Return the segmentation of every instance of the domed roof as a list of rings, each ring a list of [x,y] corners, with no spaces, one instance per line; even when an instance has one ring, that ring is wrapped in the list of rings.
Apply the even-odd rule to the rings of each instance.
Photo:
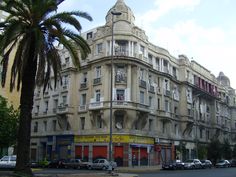
[[[225,86],[230,86],[230,79],[226,76],[225,76],[223,72],[220,72],[218,77],[217,78],[218,81]]]
[[[114,15],[113,21],[115,22],[116,21],[121,21],[121,20],[129,22],[130,24],[134,24],[134,22],[135,18],[133,13],[129,7],[125,4],[124,0],[117,0],[116,4],[109,10],[106,16],[106,24],[107,24],[111,23],[112,19],[112,16],[111,12],[121,12],[121,15],[118,16]]]

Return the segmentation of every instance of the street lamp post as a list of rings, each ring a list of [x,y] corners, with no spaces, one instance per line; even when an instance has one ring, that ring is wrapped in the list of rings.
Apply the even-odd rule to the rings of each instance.
[[[111,33],[112,31],[111,48],[111,65],[110,82],[110,129],[109,146],[109,160],[111,163],[112,159],[112,122],[113,118],[112,114],[113,115],[112,111],[113,105],[113,61],[114,39],[114,16],[118,16],[121,15],[121,12],[117,12],[111,11],[112,16]],[[112,166],[110,164],[109,168],[109,172],[113,171],[112,170]]]

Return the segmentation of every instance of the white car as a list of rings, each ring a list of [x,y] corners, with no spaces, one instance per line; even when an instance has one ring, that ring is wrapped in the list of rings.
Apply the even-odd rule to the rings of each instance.
[[[92,164],[92,169],[97,169],[108,170],[110,165],[111,165],[113,171],[117,166],[116,162],[109,162],[108,160],[104,159],[96,159]]]
[[[16,155],[11,155],[13,156],[3,156],[0,160],[0,168],[15,168],[16,162]]]

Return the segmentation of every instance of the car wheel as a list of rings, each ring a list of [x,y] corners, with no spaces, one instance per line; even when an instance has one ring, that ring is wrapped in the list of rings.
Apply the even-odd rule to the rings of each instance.
[[[82,167],[78,166],[77,165],[77,169],[80,169]]]
[[[90,170],[93,168],[90,166],[86,167]]]
[[[103,165],[102,170],[106,170],[107,169],[105,165],[104,167]]]

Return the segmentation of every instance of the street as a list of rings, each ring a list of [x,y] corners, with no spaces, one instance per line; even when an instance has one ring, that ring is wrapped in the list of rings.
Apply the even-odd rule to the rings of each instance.
[[[147,170],[141,171],[136,171],[124,172],[125,173],[136,174],[140,177],[235,177],[236,175],[236,168],[214,168],[210,169],[190,170],[161,170],[151,171]],[[101,170],[83,170],[63,169],[37,169],[39,170],[34,170],[34,174],[37,176],[45,176],[43,175],[50,176],[57,176],[59,175],[66,176],[70,174],[81,176],[87,176],[85,177],[96,176],[102,176],[108,172]],[[8,173],[8,172],[0,170],[0,176],[4,176],[7,174],[11,174],[11,172]],[[121,174],[124,173],[121,171],[117,172],[122,176]]]
[[[236,168],[223,168],[217,169],[219,168],[215,168],[211,169],[195,170],[179,170],[173,171],[161,170],[157,172],[145,173],[138,173],[138,176],[141,177],[235,177],[236,175]]]

